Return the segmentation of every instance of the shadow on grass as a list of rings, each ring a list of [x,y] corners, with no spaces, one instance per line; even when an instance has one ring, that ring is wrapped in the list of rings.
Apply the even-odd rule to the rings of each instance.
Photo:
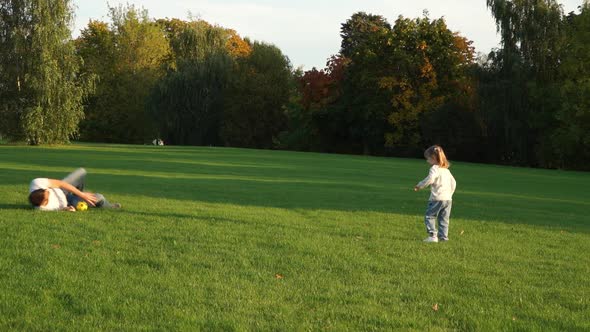
[[[17,210],[29,210],[33,211],[34,209],[31,208],[31,205],[27,204],[6,204],[0,203],[0,210],[8,209]]]
[[[135,216],[139,217],[154,218],[163,218],[166,220],[174,222],[178,220],[187,221],[195,220],[195,221],[211,223],[228,223],[237,225],[240,224],[244,225],[251,224],[243,220],[217,216],[202,216],[198,214],[184,214],[180,213],[160,212],[153,212],[133,211],[125,209],[120,210],[121,213]]]
[[[230,204],[249,206],[296,209],[381,212],[407,215],[419,219],[426,208],[427,193],[417,194],[399,184],[365,185],[345,182],[337,183],[316,183],[302,179],[289,181],[261,179],[183,178],[166,179],[136,176],[122,176],[120,181],[114,180],[113,183],[126,181],[129,185],[109,187],[110,192],[127,195],[135,195],[186,201],[193,201]],[[589,206],[582,202],[569,202],[535,197],[515,199],[511,196],[490,198],[484,195],[464,194],[458,192],[455,197],[455,203],[452,218],[499,222],[510,224],[525,224],[588,232],[590,225],[581,217]]]
[[[73,169],[81,165],[89,169],[88,188],[102,193],[109,198],[113,195],[144,196],[177,200],[292,209],[318,209],[348,211],[369,211],[401,214],[420,219],[425,209],[428,193],[413,193],[412,186],[425,174],[426,168],[408,160],[372,159],[334,155],[300,154],[232,149],[195,149],[183,148],[164,150],[154,147],[131,148],[118,146],[95,150],[90,145],[77,149],[37,149],[44,157],[31,160],[30,154],[36,150],[16,151],[7,159],[18,165],[3,167],[0,181],[4,184],[22,184],[25,197],[29,181],[40,174],[54,178],[62,178],[68,173],[57,169]],[[455,195],[452,218],[543,226],[586,232],[590,231],[590,224],[582,218],[590,205],[580,200],[556,199],[526,195],[519,196],[498,192],[498,184],[493,183],[480,193],[474,191],[461,193],[461,185]],[[16,169],[20,164],[28,166],[28,170]]]

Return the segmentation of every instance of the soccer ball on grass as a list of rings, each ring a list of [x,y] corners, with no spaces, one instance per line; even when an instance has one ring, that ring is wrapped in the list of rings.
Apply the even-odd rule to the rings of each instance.
[[[76,210],[79,211],[86,211],[88,208],[87,202],[81,201],[76,204]]]

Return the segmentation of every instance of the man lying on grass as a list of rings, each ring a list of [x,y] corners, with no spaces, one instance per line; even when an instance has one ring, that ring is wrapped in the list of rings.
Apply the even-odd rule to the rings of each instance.
[[[84,192],[84,180],[87,173],[84,168],[79,168],[62,180],[43,178],[37,178],[31,181],[29,192],[29,202],[36,208],[43,211],[56,211],[61,210],[72,211],[76,211],[75,207],[79,202],[84,201],[91,207],[108,208],[119,208],[122,206],[118,203],[109,203],[104,196],[98,193],[94,193]]]

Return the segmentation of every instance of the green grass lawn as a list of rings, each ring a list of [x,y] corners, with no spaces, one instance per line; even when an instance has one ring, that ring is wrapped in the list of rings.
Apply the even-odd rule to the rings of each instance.
[[[419,160],[234,149],[77,144],[57,147],[0,146],[0,330],[238,330],[358,330],[475,331],[506,330],[561,331],[590,330],[590,173],[581,173],[456,163],[450,168],[458,182],[451,219],[449,243],[425,244],[423,218],[429,191],[413,192],[413,186],[427,174],[428,164]],[[80,165],[88,170],[87,187],[123,204],[123,210],[92,210],[85,212],[37,212],[26,205],[28,183],[35,177],[61,178]]]

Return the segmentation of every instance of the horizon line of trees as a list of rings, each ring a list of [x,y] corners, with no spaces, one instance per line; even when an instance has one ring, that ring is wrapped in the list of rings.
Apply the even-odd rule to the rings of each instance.
[[[63,143],[73,139],[96,142],[144,144],[159,136],[168,144],[226,146],[391,156],[420,157],[424,148],[440,143],[452,159],[469,161],[539,167],[590,170],[590,4],[585,0],[576,13],[565,14],[556,0],[486,0],[501,36],[501,47],[477,58],[471,41],[448,28],[443,18],[431,19],[425,10],[423,17],[412,19],[401,16],[392,24],[382,16],[358,12],[341,25],[341,50],[327,60],[325,69],[296,70],[277,46],[240,37],[239,33],[201,20],[151,19],[146,11],[130,5],[109,8],[110,22],[91,20],[75,41],[69,29],[73,19],[72,0],[6,0],[0,4],[0,134],[13,140],[23,140],[31,144]]]

